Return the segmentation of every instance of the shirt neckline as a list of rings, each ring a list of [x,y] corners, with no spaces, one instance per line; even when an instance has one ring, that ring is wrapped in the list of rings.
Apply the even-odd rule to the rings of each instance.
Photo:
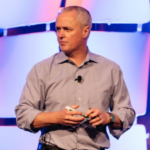
[[[97,63],[98,62],[96,56],[92,53],[88,50],[90,49],[88,49],[86,57],[84,61],[81,65],[82,65],[88,62],[93,62]],[[64,52],[60,51],[62,52],[58,53],[59,54],[57,58],[57,64],[61,64],[64,63],[72,61],[70,60],[69,59]]]

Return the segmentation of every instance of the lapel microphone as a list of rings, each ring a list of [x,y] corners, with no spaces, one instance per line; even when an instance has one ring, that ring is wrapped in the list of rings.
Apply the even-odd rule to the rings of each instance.
[[[82,76],[79,75],[75,80],[76,81],[78,81],[80,83],[82,79]]]

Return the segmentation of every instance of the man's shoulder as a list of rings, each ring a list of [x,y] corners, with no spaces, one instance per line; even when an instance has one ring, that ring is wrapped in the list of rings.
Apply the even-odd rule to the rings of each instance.
[[[101,55],[97,54],[91,52],[92,57],[93,57],[98,64],[98,65],[102,66],[107,67],[107,66],[113,68],[119,68],[120,70],[120,66],[115,62],[110,59],[107,58]]]
[[[28,74],[28,76],[35,76],[33,75],[39,76],[37,77],[43,80],[45,80],[49,74],[51,69],[54,68],[56,68],[57,64],[58,56],[59,58],[60,53],[58,53],[60,52],[56,53],[49,57],[41,61],[40,61],[33,66]]]
[[[38,75],[44,76],[49,73],[49,70],[50,72],[51,68],[55,68],[57,65],[57,59],[59,55],[59,51],[58,53],[56,53],[49,57],[41,61],[40,61],[33,66],[31,70],[35,70]]]
[[[33,66],[40,67],[40,68],[46,66],[50,66],[51,64],[55,64],[56,63],[56,59],[59,54],[59,53],[60,52],[56,53],[49,57],[41,61],[40,61]]]

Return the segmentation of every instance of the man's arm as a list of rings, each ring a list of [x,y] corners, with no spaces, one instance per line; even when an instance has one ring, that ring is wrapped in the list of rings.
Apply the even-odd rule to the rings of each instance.
[[[65,109],[60,111],[54,112],[43,112],[38,114],[34,120],[32,124],[32,128],[36,129],[39,128],[45,127],[47,126],[51,126],[56,124],[60,124],[64,126],[72,126],[78,124],[85,119],[83,118],[85,117],[74,117],[74,115],[77,115],[82,116],[82,112],[76,111],[70,111]],[[80,106],[78,105],[73,105],[75,106],[70,106],[74,109],[78,108]]]
[[[18,105],[15,107],[16,119],[18,127],[25,130],[36,133],[39,130],[33,130],[31,126],[31,124],[38,114],[42,113],[44,104],[45,92],[44,87],[44,83],[45,81],[41,79],[45,79],[44,77],[39,80],[38,71],[36,65],[31,69],[27,77],[26,83],[24,87],[20,98],[19,105]]]
[[[120,120],[122,124],[122,128],[121,129],[117,129],[113,127],[115,126],[108,126],[111,134],[118,139],[124,132],[131,128],[132,124],[133,125],[136,114],[131,104],[131,102],[128,90],[126,86],[125,81],[124,81],[122,72],[119,66],[116,66],[113,71],[114,85],[114,93],[113,91],[110,103],[110,109],[111,113],[115,114]]]
[[[111,134],[118,139],[123,133],[131,127],[134,121],[135,117],[135,112],[133,108],[132,107],[129,94],[124,81],[123,78],[122,72],[118,65],[113,70],[113,80],[114,84],[113,87],[114,87],[111,99],[110,100],[110,109],[111,113],[115,116],[116,119],[114,123],[112,124],[110,124],[110,120],[108,112],[103,112],[100,110],[96,108],[90,109],[86,114],[87,117],[88,115],[91,119],[90,123],[95,126],[100,125],[108,125],[109,129]]]

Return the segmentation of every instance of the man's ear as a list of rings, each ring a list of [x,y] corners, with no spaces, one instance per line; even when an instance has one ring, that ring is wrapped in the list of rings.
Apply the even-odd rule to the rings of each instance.
[[[90,30],[89,26],[85,26],[83,29],[83,38],[86,39],[89,35]]]

